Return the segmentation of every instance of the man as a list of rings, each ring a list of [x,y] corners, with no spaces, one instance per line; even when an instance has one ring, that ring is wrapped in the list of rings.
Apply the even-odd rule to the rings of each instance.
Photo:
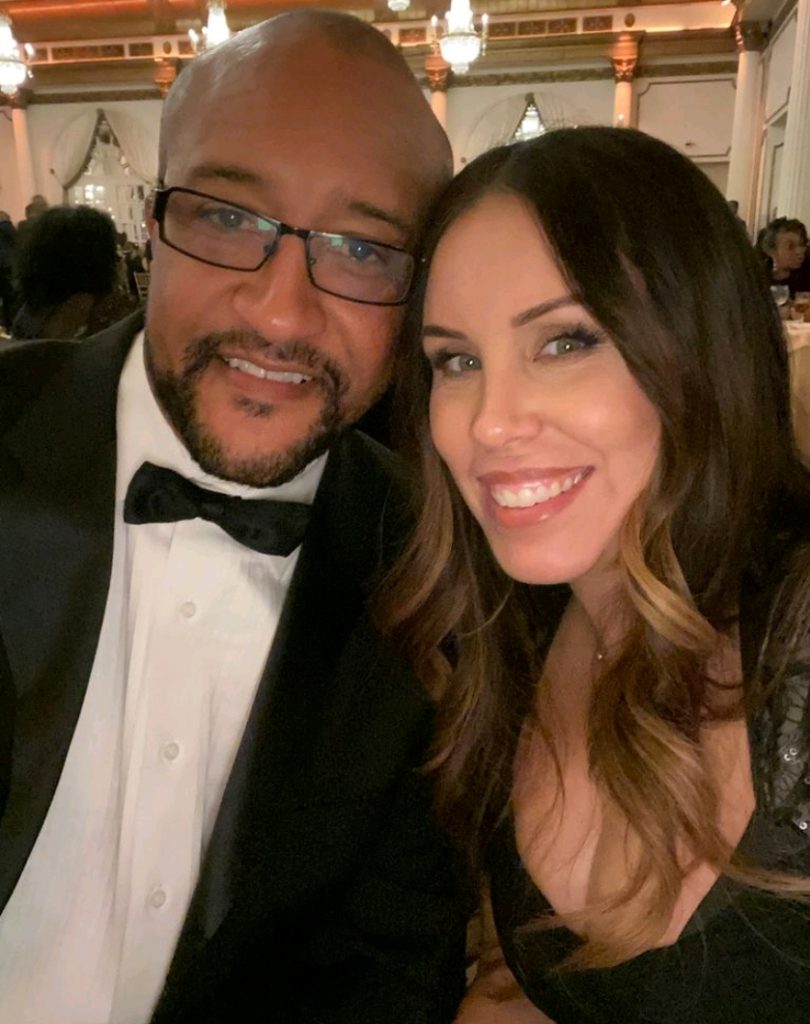
[[[385,389],[412,267],[413,244],[430,197],[449,175],[449,147],[405,64],[376,30],[345,15],[301,10],[256,27],[194,61],[168,97],[161,130],[159,185],[150,221],[153,261],[145,338],[132,321],[79,345],[39,343],[0,360],[0,686],[14,695],[13,752],[6,810],[0,828],[0,1021],[5,1024],[273,1021],[330,1024],[439,1024],[452,1019],[462,983],[462,916],[448,852],[431,819],[423,765],[430,736],[430,710],[413,679],[374,631],[366,604],[398,517],[386,453],[349,428]],[[276,506],[246,504],[257,497],[276,499]]]
[[[769,259],[771,283],[788,285],[791,300],[797,292],[810,291],[810,262],[807,258],[808,239],[805,225],[799,220],[781,217],[772,221],[768,226],[763,237],[762,248]]]
[[[25,218],[17,224],[18,240],[18,244],[21,248],[26,243],[32,227],[38,218],[48,207],[47,199],[40,194],[35,194],[25,208]]]
[[[0,326],[9,334],[17,306],[17,297],[14,282],[14,274],[16,262],[17,233],[7,211],[0,210]]]

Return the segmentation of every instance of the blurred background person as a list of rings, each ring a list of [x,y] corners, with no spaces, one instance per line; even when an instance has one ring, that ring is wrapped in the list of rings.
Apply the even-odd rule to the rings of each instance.
[[[25,218],[17,224],[18,240],[18,245],[22,245],[27,238],[33,226],[37,219],[48,207],[47,200],[40,194],[35,194],[25,208]]]
[[[0,324],[5,332],[9,333],[17,305],[16,290],[14,286],[14,274],[16,262],[17,233],[7,211],[0,210]]]
[[[805,225],[800,220],[781,217],[769,222],[762,239],[761,246],[767,257],[771,284],[788,286],[790,299],[795,298],[796,293],[810,291],[810,262],[807,258],[808,238]]]
[[[18,257],[18,280],[22,304],[13,322],[11,332],[13,339],[53,338],[80,338],[94,334],[122,318],[135,308],[136,303],[131,295],[120,287],[118,251],[115,226],[108,215],[91,207],[51,207],[39,215],[28,236],[20,246]]]

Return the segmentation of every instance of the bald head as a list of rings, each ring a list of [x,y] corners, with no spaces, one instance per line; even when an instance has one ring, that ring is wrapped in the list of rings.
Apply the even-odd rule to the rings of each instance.
[[[159,156],[159,179],[164,182],[174,149],[188,120],[205,120],[211,105],[226,96],[233,100],[230,116],[239,119],[239,96],[243,91],[272,90],[276,98],[298,94],[302,86],[316,96],[321,107],[331,94],[365,107],[396,127],[411,148],[410,158],[431,185],[440,186],[452,175],[452,155],[447,137],[435,118],[404,58],[387,38],[369,24],[353,16],[337,12],[310,8],[283,14],[242,31],[223,44],[195,59],[174,84],[165,102],[161,126]],[[344,105],[342,112],[348,131],[355,112]]]

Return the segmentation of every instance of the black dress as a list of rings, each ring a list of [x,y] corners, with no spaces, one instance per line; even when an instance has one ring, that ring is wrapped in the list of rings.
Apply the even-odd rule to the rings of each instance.
[[[549,905],[520,863],[511,817],[500,829],[489,853],[493,908],[504,957],[530,1000],[558,1024],[778,1024],[810,1021],[810,905],[742,888],[723,877],[711,888],[674,946],[649,951],[611,969],[559,973],[553,966],[577,947],[579,938],[565,928],[534,930],[530,924],[549,911]],[[755,812],[741,842],[739,850],[752,859],[810,874],[810,842],[791,822],[777,825]]]
[[[496,833],[486,853],[494,915],[505,959],[530,1000],[557,1024],[804,1024],[810,1021],[810,899],[802,902],[743,887],[722,876],[703,899],[676,943],[666,948],[650,950],[614,968],[560,973],[554,967],[577,947],[581,939],[563,927],[541,930],[531,926],[551,908],[526,871],[516,848],[513,819],[509,816]],[[810,661],[803,657],[791,664],[784,678],[748,727],[756,809],[737,849],[750,863],[810,877]],[[770,537],[772,559],[763,558],[766,569],[746,579],[741,598],[740,635],[744,679],[752,677],[774,595],[795,540],[786,532]]]

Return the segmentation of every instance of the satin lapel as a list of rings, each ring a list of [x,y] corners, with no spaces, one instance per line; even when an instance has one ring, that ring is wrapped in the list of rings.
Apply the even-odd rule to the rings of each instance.
[[[285,844],[284,815],[298,798],[295,787],[310,739],[317,735],[324,701],[337,698],[334,692],[336,664],[349,635],[365,605],[365,598],[381,558],[381,512],[392,486],[377,460],[368,458],[368,440],[350,432],[332,451],[314,505],[309,528],[243,740],[225,793],[184,937],[191,947],[198,947],[213,935],[230,908],[240,877],[260,860],[262,844]],[[279,816],[268,819],[268,807],[275,807]]]
[[[117,385],[124,359],[138,324],[131,321],[71,349],[3,441],[0,469],[0,630],[16,693],[12,775],[7,808],[0,825],[0,907],[5,906],[40,829],[58,781],[89,678],[106,601],[112,553],[115,471],[115,412]]]

